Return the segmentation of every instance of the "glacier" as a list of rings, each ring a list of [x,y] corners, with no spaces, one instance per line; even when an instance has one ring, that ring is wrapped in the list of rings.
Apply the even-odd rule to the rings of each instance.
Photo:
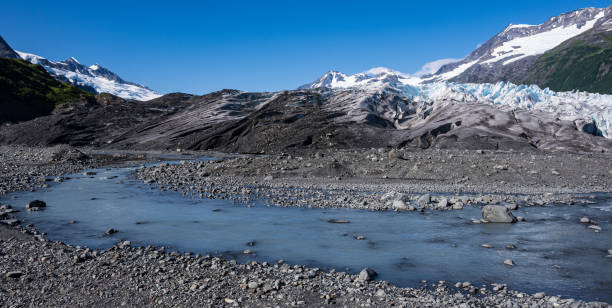
[[[450,103],[487,103],[504,110],[516,110],[539,111],[553,114],[560,119],[574,121],[580,119],[593,121],[604,137],[612,138],[612,95],[576,91],[564,92],[556,92],[547,88],[542,89],[536,85],[518,85],[507,82],[499,82],[495,84],[485,83],[480,84],[470,83],[461,84],[450,82],[437,82],[418,86],[408,85],[401,88],[402,92],[409,98],[414,101],[432,103],[436,101],[450,101]]]
[[[334,90],[342,90],[353,89],[370,93],[379,93],[390,90],[403,96],[411,101],[427,105],[432,105],[434,109],[443,107],[449,104],[471,103],[476,104],[489,104],[504,110],[525,110],[533,112],[544,112],[552,114],[561,120],[567,120],[574,121],[581,120],[595,124],[601,135],[607,138],[612,138],[612,95],[576,91],[562,92],[556,92],[547,88],[542,89],[536,85],[517,85],[509,82],[487,83],[458,83],[443,81],[427,83],[424,79],[384,68],[376,68],[365,72],[352,75],[348,75],[334,71],[330,71],[314,82],[300,87],[302,89],[324,88]]]

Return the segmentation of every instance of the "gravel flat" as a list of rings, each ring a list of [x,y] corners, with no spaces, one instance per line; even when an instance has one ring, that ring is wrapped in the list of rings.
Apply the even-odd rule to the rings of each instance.
[[[254,198],[266,198],[276,206],[339,207],[379,210],[393,209],[393,202],[400,193],[407,206],[417,208],[449,210],[470,204],[517,203],[528,206],[558,203],[571,204],[589,202],[583,193],[612,192],[612,160],[609,154],[530,153],[474,151],[429,150],[421,151],[373,149],[369,150],[339,150],[273,155],[247,155],[206,162],[186,162],[179,164],[164,164],[139,170],[136,175],[146,183],[156,184],[164,189],[181,190],[186,193],[212,198],[229,198],[247,201]],[[419,205],[418,198],[427,193],[445,193],[447,201],[440,206],[441,197],[433,196],[431,201]]]

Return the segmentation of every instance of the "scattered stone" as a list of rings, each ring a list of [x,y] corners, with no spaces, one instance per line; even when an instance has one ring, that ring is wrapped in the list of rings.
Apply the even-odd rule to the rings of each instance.
[[[118,232],[119,231],[113,228],[108,229],[105,233],[106,235],[110,235],[114,234]]]
[[[350,221],[349,220],[337,219],[330,219],[326,222],[330,223],[343,224],[350,223]]]
[[[10,278],[18,278],[22,276],[24,274],[20,271],[10,271],[5,274],[5,277]]]
[[[482,210],[482,217],[484,221],[491,223],[514,223],[518,221],[506,207],[498,205],[485,205]]]
[[[510,266],[515,266],[515,262],[512,260],[508,259],[507,258],[504,262],[505,265]]]
[[[590,225],[587,227],[596,231],[596,232],[598,231],[602,231],[602,228],[600,226],[596,225]]]
[[[587,217],[582,217],[580,220],[581,223],[587,224],[591,223],[591,220]]]
[[[541,299],[545,297],[546,295],[546,293],[544,292],[537,292],[539,293],[535,293],[533,296],[533,298],[537,299]]]

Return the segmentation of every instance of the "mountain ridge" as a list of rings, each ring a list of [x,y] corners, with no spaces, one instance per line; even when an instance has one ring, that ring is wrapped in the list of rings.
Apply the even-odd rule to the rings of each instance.
[[[159,97],[162,95],[145,86],[132,82],[126,81],[110,70],[98,64],[87,66],[82,64],[72,57],[62,61],[56,62],[34,54],[19,51],[15,51],[21,58],[32,63],[41,65],[59,80],[65,81],[94,93],[109,93],[127,99],[141,100],[145,101]]]
[[[350,76],[337,71],[330,71],[311,83],[300,86],[298,89],[316,88],[342,88],[367,85],[381,87],[386,83],[391,86],[408,85],[415,86],[430,83],[449,81],[459,83],[496,83],[502,81],[517,84],[535,84],[542,88],[549,88],[555,91],[593,91],[604,94],[612,94],[612,77],[609,69],[612,65],[612,53],[610,45],[612,30],[612,6],[605,8],[586,8],[551,17],[540,25],[510,24],[463,59],[444,64],[434,73],[421,76],[406,74],[388,69],[379,70],[379,74],[368,74],[368,71]],[[568,41],[583,41],[585,45],[593,47],[593,52],[599,51],[605,55],[593,58],[581,50],[563,51],[570,56],[562,58],[552,56]],[[578,68],[588,66],[588,69],[575,69],[563,68],[568,65]],[[583,76],[576,72],[583,72],[585,80],[580,80]],[[596,87],[589,84],[596,82]],[[545,59],[550,60],[542,64]],[[577,59],[584,56],[588,58]]]

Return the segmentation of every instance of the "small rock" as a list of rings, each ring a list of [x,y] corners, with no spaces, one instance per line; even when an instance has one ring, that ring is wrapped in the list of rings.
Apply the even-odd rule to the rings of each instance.
[[[26,209],[31,210],[44,208],[46,207],[46,203],[42,201],[38,200],[34,200],[30,202],[25,206]]]
[[[248,288],[251,289],[257,289],[259,287],[259,283],[255,281],[250,281],[248,284]]]
[[[586,224],[591,223],[591,220],[587,217],[582,217],[580,220],[581,223],[585,223]]]
[[[378,297],[385,297],[386,295],[385,291],[381,289],[380,289],[376,291],[375,296]]]
[[[360,273],[358,279],[358,280],[363,282],[368,281],[374,280],[377,275],[377,273],[373,270],[369,268],[364,268]]]
[[[539,293],[535,293],[533,296],[533,298],[537,299],[541,299],[545,297],[546,295],[546,293],[544,292],[537,292]]]
[[[114,234],[118,232],[119,231],[113,228],[108,229],[105,233],[106,235],[110,235]]]
[[[514,266],[515,264],[516,263],[512,260],[508,259],[507,258],[504,262],[505,265],[510,266]]]
[[[337,219],[330,219],[329,218],[328,223],[334,223],[341,224],[350,223],[350,221],[349,220]]]
[[[395,149],[393,149],[388,152],[388,156],[389,160],[398,159],[402,157],[402,153]]]
[[[488,244],[481,244],[481,247],[488,248],[492,248],[494,247]]]
[[[596,231],[602,231],[602,228],[600,226],[596,225],[590,225],[587,227]]]

